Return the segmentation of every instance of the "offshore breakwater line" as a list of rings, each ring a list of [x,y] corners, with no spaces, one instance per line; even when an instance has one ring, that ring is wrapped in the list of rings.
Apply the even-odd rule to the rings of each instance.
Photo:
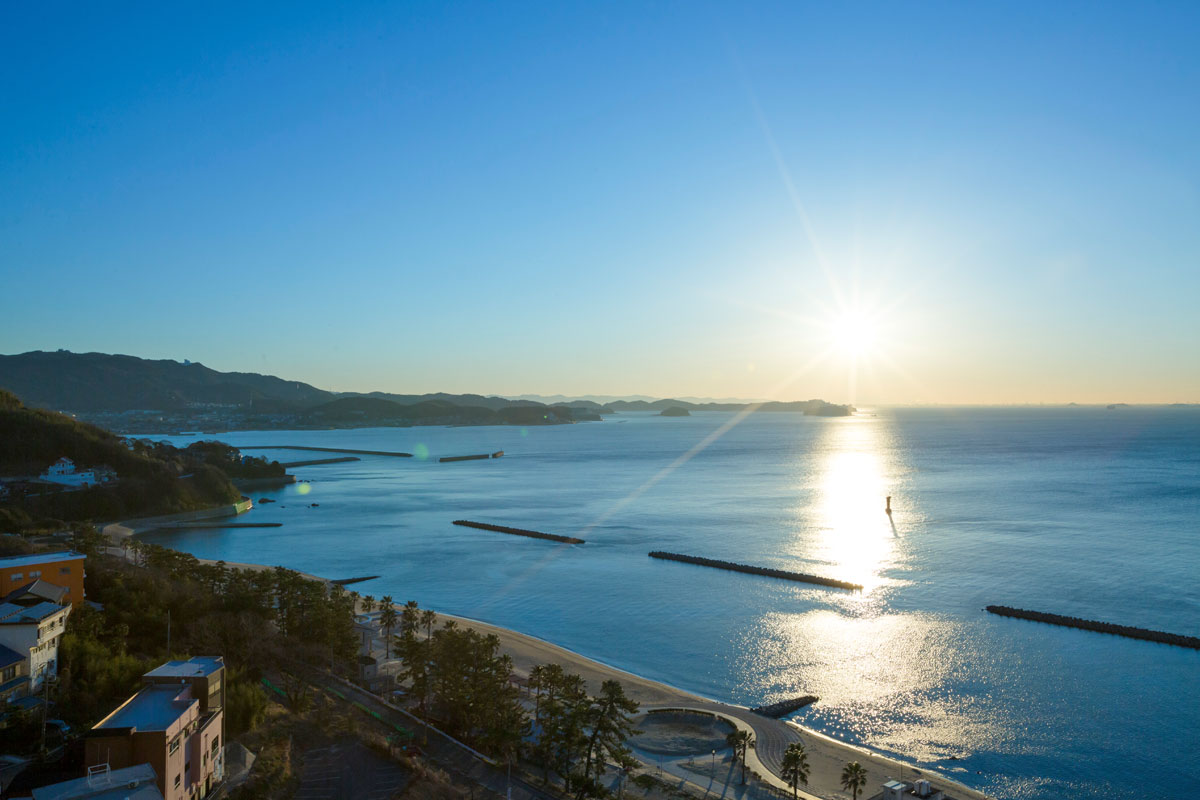
[[[651,558],[675,561],[726,570],[813,584],[827,587],[859,591],[863,589],[861,585],[820,576],[724,561],[700,557],[657,551],[653,551],[648,554]]]
[[[984,609],[991,614],[1104,633],[1170,645],[1200,650],[1200,637],[1188,636],[1166,632],[1060,615],[1014,608],[1005,606],[989,605]]]
[[[463,520],[455,520],[452,524],[461,526],[526,537],[560,542],[570,544],[585,544],[585,540],[577,538],[545,533],[499,525]]]

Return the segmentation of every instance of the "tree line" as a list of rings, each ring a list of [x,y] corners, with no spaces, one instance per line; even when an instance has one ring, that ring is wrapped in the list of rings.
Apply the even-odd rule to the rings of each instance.
[[[123,557],[107,554],[107,540],[92,529],[84,529],[75,536],[74,546],[87,555],[86,593],[89,599],[102,605],[102,611],[83,604],[71,613],[59,650],[59,679],[55,698],[62,716],[75,727],[91,726],[139,688],[141,674],[166,660],[201,655],[222,655],[227,666],[227,726],[232,736],[255,726],[268,703],[258,681],[268,674],[282,679],[292,702],[303,706],[310,690],[307,678],[322,670],[348,676],[355,670],[357,654],[353,601],[341,586],[324,584],[287,569],[244,570],[200,562],[195,556],[139,541],[130,542]]]
[[[608,796],[602,779],[609,764],[631,771],[638,764],[625,742],[636,733],[632,722],[639,705],[627,696],[619,680],[604,680],[597,695],[590,695],[583,679],[557,664],[536,665],[530,672],[527,685],[533,701],[532,712],[525,706],[510,656],[500,653],[500,639],[493,634],[483,634],[449,620],[436,627],[436,615],[410,601],[397,613],[390,597],[380,600],[379,624],[385,637],[385,646],[399,658],[403,667],[398,678],[406,686],[410,710],[479,750],[509,764],[524,760],[540,768],[544,780],[557,783],[578,800]],[[363,605],[369,610],[375,606],[374,598],[366,598]]]

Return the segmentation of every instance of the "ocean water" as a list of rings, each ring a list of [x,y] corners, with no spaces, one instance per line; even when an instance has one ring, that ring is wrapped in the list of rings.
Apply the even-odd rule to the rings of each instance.
[[[822,699],[793,718],[825,733],[918,762],[1001,798],[1185,797],[1200,784],[1200,651],[996,617],[981,610],[996,603],[1200,636],[1200,411],[1194,408],[881,410],[850,418],[822,419],[787,413],[698,413],[686,419],[627,413],[596,423],[534,428],[489,427],[237,432],[216,437],[235,445],[291,444],[428,453],[427,459],[364,457],[359,462],[296,468],[304,483],[252,496],[276,498],[238,521],[282,521],[282,528],[179,531],[153,534],[150,540],[210,558],[277,564],[334,578],[381,575],[354,588],[517,629],[622,668],[710,697],[750,705],[811,692]],[[858,594],[650,559],[649,550],[672,551],[825,575],[865,585]],[[582,537],[587,545],[569,546],[452,526],[459,517]],[[502,459],[440,464],[437,457],[502,450]],[[283,462],[322,455],[263,450]]]

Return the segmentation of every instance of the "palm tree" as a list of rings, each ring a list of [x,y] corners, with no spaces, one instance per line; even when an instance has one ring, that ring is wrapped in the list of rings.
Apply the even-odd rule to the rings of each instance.
[[[365,613],[369,614],[375,609],[375,597],[368,595],[363,598],[363,607]]]
[[[810,769],[803,744],[799,742],[789,743],[782,762],[782,777],[792,787],[794,800],[797,796],[798,785],[802,783],[807,786]]]
[[[867,772],[863,766],[856,761],[847,763],[842,772],[841,779],[842,788],[852,792],[852,800],[857,800],[857,795],[865,785],[867,781]]]
[[[398,617],[393,600],[391,596],[383,596],[380,601],[382,610],[380,617],[380,626],[385,632],[386,657],[390,660],[390,652],[392,636],[392,631],[398,621]]]
[[[744,730],[735,730],[726,737],[726,744],[733,748],[734,753],[734,757],[740,761],[742,770],[742,784],[746,784],[746,762],[747,750],[755,747],[755,740],[753,735],[750,731]]]

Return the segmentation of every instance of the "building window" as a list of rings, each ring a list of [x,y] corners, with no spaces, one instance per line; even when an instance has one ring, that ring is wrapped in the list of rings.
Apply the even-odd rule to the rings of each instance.
[[[215,759],[218,750],[219,744],[219,736],[215,736],[212,743],[211,751]]]
[[[42,574],[40,570],[36,570],[38,571],[31,571],[29,575],[30,575],[31,578],[38,578]]]
[[[174,780],[174,788],[177,789],[181,786],[181,775],[177,774]]]
[[[69,566],[65,567],[61,567],[60,570],[60,575],[63,575],[70,574],[71,570],[72,569]]]
[[[179,750],[181,738],[180,736],[176,736],[171,742],[169,746],[169,755],[173,755]]]
[[[13,573],[10,578],[11,581],[18,581],[23,577],[22,573]]]
[[[3,669],[2,678],[0,678],[0,682],[7,682],[15,678],[17,667],[13,666]]]

